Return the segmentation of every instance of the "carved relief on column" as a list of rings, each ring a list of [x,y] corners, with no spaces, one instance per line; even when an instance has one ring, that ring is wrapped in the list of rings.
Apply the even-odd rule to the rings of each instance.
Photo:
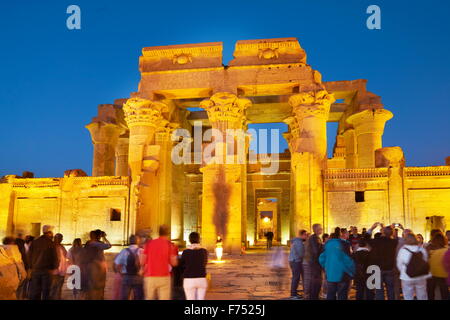
[[[286,119],[285,122],[290,126],[290,134],[288,137],[293,152],[310,152],[325,158],[326,152],[326,123],[328,118],[331,105],[335,100],[334,95],[329,93],[325,90],[298,93],[289,98],[289,103],[292,107],[293,116]]]
[[[149,168],[157,169],[157,164],[155,161],[159,161],[159,146],[155,144],[155,132],[160,128],[166,126],[169,122],[164,118],[164,113],[168,112],[168,108],[166,104],[145,99],[137,98],[131,98],[124,104],[123,108],[126,122],[130,130],[129,145],[129,162],[133,177],[139,175],[142,168],[142,163]],[[144,158],[148,158],[143,162]],[[147,159],[153,157],[155,159]]]

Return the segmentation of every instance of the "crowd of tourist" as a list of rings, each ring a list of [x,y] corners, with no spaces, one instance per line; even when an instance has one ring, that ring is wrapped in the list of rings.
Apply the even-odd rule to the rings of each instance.
[[[385,226],[376,222],[372,227],[359,233],[357,227],[336,228],[332,234],[324,234],[321,224],[313,225],[311,235],[305,230],[300,230],[297,237],[291,239],[288,261],[292,273],[290,299],[329,300],[345,300],[349,298],[350,288],[355,287],[357,300],[398,300],[402,298],[406,300],[449,299],[450,269],[449,231],[445,234],[440,230],[431,230],[429,243],[424,243],[423,237],[400,225]],[[100,230],[91,230],[88,241],[83,245],[81,238],[76,238],[68,251],[63,245],[63,234],[53,234],[54,226],[44,225],[41,236],[35,239],[29,236],[6,237],[0,250],[0,299],[61,300],[64,282],[79,269],[80,281],[73,280],[72,299],[104,300],[107,274],[107,262],[104,251],[111,248],[106,233]],[[129,245],[114,257],[113,265],[112,298],[117,300],[172,299],[204,300],[208,286],[207,275],[208,251],[201,246],[199,233],[193,232],[189,235],[190,245],[179,255],[179,248],[169,240],[169,227],[162,225],[159,229],[159,238],[151,239],[146,232],[130,236]],[[273,251],[275,272],[280,281],[287,280],[284,271],[285,259],[282,247],[271,249],[271,245],[267,248]],[[303,287],[303,295],[297,294],[300,281]]]
[[[403,300],[436,300],[436,290],[440,300],[449,300],[450,270],[450,253],[449,246],[450,230],[445,233],[437,229],[431,231],[429,243],[424,243],[423,235],[416,235],[409,229],[404,229],[402,225],[396,224],[385,226],[380,223],[375,223],[372,227],[359,233],[357,227],[343,228],[336,228],[331,235],[324,234],[321,224],[314,224],[311,236],[306,230],[300,230],[297,237],[291,240],[289,259],[290,267],[292,272],[291,293],[291,299],[319,299],[323,292],[323,297],[329,300],[348,300],[350,288],[354,286],[356,293],[356,300],[400,300],[403,296]],[[300,280],[302,280],[304,296],[300,296],[297,292]]]

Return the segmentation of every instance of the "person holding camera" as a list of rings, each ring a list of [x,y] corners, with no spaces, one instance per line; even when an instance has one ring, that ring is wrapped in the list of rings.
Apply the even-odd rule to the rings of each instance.
[[[98,229],[90,232],[90,240],[85,244],[84,257],[86,276],[85,280],[86,300],[104,300],[104,292],[106,280],[107,267],[104,254],[104,250],[107,250],[111,248],[111,243],[107,240],[105,232]]]

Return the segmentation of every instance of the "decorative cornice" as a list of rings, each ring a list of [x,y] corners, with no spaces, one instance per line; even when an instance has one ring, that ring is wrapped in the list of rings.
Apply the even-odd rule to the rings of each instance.
[[[332,169],[324,170],[324,177],[326,180],[343,179],[361,179],[384,178],[388,177],[388,168],[359,168],[357,169]]]
[[[406,167],[405,170],[406,176],[409,177],[431,176],[450,176],[450,166],[438,166],[434,167]]]

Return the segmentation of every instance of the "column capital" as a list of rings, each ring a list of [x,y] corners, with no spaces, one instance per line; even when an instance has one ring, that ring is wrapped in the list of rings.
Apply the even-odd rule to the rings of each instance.
[[[123,106],[125,117],[128,127],[137,126],[149,126],[156,127],[165,126],[168,121],[164,118],[163,114],[168,112],[168,106],[161,102],[155,102],[147,99],[137,98],[130,98]]]
[[[383,133],[386,122],[393,118],[393,113],[388,110],[384,109],[368,109],[352,115],[346,120],[348,124],[353,126],[357,135],[367,133]]]
[[[335,102],[334,95],[329,93],[325,90],[320,90],[318,91],[314,91],[302,92],[291,96],[288,102],[291,106],[293,108],[293,112],[296,117],[300,119],[308,117],[321,117],[327,119],[330,111],[331,104]]]
[[[200,104],[200,107],[205,109],[207,112],[209,120],[214,129],[239,129],[243,127],[246,121],[245,110],[251,105],[251,101],[247,99],[239,98],[234,94],[226,92],[220,92],[215,94],[208,99],[203,100]]]
[[[93,144],[110,144],[115,145],[119,137],[125,129],[115,124],[101,121],[96,121],[84,126],[89,130]]]

